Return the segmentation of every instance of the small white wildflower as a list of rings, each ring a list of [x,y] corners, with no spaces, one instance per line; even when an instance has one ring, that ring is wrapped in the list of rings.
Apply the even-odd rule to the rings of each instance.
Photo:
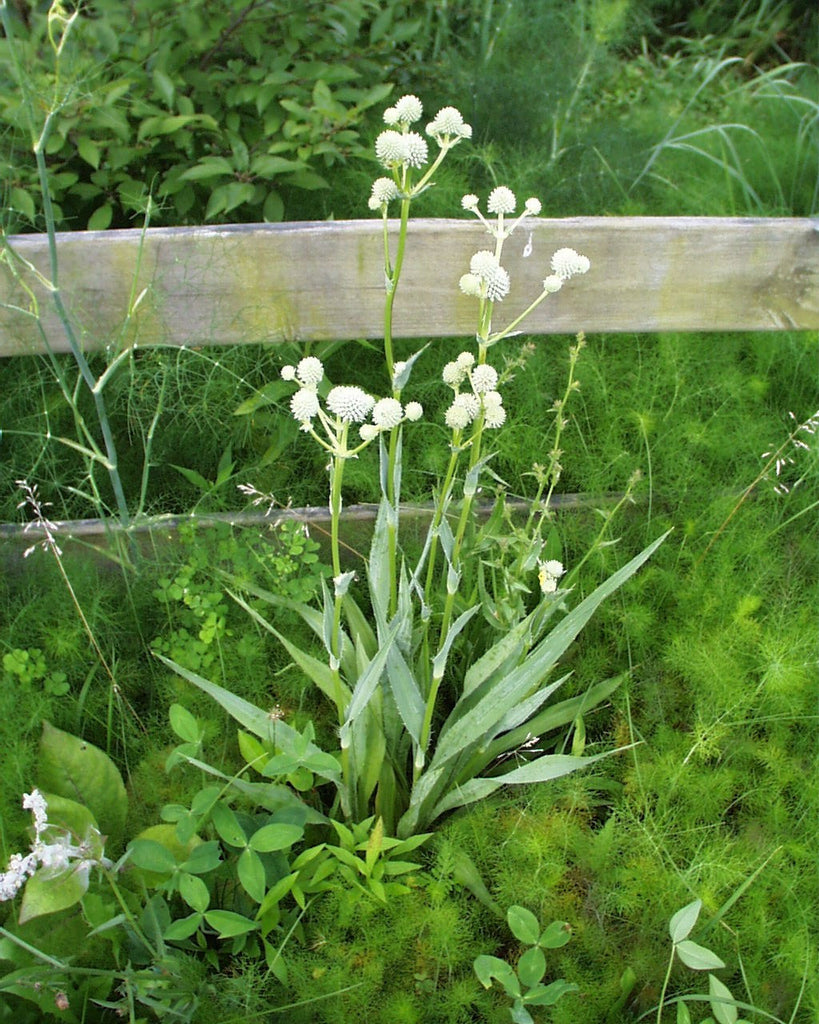
[[[291,397],[290,406],[291,412],[295,420],[302,424],[308,423],[319,413],[319,402],[317,394],[314,390],[307,388],[302,388]]]
[[[372,412],[373,423],[377,426],[384,429],[390,429],[398,425],[402,421],[403,415],[403,410],[400,402],[394,398],[388,397],[382,399],[375,403]]]
[[[423,414],[423,407],[418,401],[410,401],[405,408],[405,416],[408,421],[414,422],[420,419]]]
[[[473,390],[478,394],[495,391],[498,383],[498,375],[496,370],[491,366],[487,364],[481,364],[474,367],[470,377]]]
[[[473,194],[467,194],[462,197],[461,203],[463,210],[472,211],[477,209],[479,202],[478,196]]]
[[[296,372],[295,366],[288,364],[281,368],[280,374],[283,380],[287,381],[291,381],[295,380]]]
[[[324,370],[322,362],[317,357],[305,357],[299,363],[296,369],[296,376],[303,388],[308,388],[315,389],[324,377]]]
[[[41,792],[35,788],[31,794],[23,794],[22,807],[27,810],[31,811],[34,817],[34,824],[36,836],[39,837],[47,826],[47,803]]]
[[[532,216],[536,216],[540,214],[542,207],[540,200],[535,197],[530,197],[525,202],[525,209],[526,213]]]
[[[443,107],[436,115],[432,122],[427,125],[426,130],[428,134],[438,139],[439,137],[461,139],[469,139],[472,135],[472,129],[470,125],[464,122],[462,114],[455,107]]]
[[[497,186],[489,195],[487,207],[490,213],[501,214],[510,214],[514,213],[516,202],[516,197],[513,191],[505,186]]]
[[[336,386],[329,391],[327,398],[327,406],[333,414],[344,422],[351,423],[361,423],[371,411],[375,403],[374,399],[360,388],[356,386]]]
[[[543,280],[543,290],[548,293],[554,293],[560,290],[563,284],[563,280],[557,275],[553,274]]]
[[[549,560],[544,562],[539,560],[538,563],[539,566],[538,577],[542,593],[546,594],[550,594],[556,591],[558,581],[565,572],[563,564],[556,560]]]
[[[35,872],[37,865],[37,859],[34,854],[22,855],[14,852],[9,859],[7,870],[0,874],[0,901],[7,901],[13,899],[24,885],[29,877]]]
[[[373,424],[365,424],[360,427],[359,432],[362,441],[367,442],[371,441],[381,433],[380,428]]]
[[[447,410],[445,414],[445,422],[448,427],[453,430],[461,430],[466,428],[471,421],[467,411],[464,408],[453,403]]]
[[[367,201],[367,205],[370,210],[375,212],[381,210],[383,205],[375,196],[371,195]]]
[[[379,205],[390,202],[398,197],[399,190],[393,179],[386,177],[379,177],[373,182],[371,199]]]
[[[497,429],[501,427],[506,420],[506,412],[502,405],[498,405],[484,408],[484,427],[491,429]]]
[[[456,390],[465,380],[467,373],[466,368],[462,366],[456,361],[450,361],[444,367],[442,373],[443,382]]]
[[[477,275],[470,273],[463,274],[459,281],[459,287],[461,292],[466,295],[472,297],[481,297],[482,280]]]
[[[457,357],[456,361],[459,366],[465,369],[469,369],[474,365],[476,360],[474,354],[468,351],[462,351]]]
[[[423,111],[423,106],[421,101],[415,95],[409,94],[400,98],[392,108],[397,116],[397,122],[408,125],[417,121],[421,118]]]
[[[485,410],[499,408],[502,404],[502,397],[500,393],[496,391],[488,391],[482,395],[482,402]]]
[[[558,250],[552,255],[551,264],[553,272],[564,281],[569,279],[574,275],[586,273],[590,267],[590,262],[588,258],[578,253],[572,248],[566,247]]]
[[[413,132],[408,132],[403,136],[404,142],[404,157],[402,162],[406,163],[410,167],[418,168],[427,162],[428,156],[428,148],[427,143],[420,134]]]
[[[396,130],[386,130],[377,137],[375,143],[375,152],[378,160],[384,167],[391,167],[403,162],[405,154],[404,135]]]

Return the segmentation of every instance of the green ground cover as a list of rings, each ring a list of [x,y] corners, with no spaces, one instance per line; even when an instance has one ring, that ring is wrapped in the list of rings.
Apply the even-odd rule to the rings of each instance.
[[[435,821],[426,843],[389,848],[375,820],[321,822],[332,783],[311,742],[332,751],[340,724],[330,695],[307,683],[296,647],[327,663],[327,650],[296,609],[302,601],[321,609],[332,552],[321,531],[190,528],[173,547],[155,535],[128,571],[67,544],[7,560],[0,583],[1,867],[29,844],[32,815],[19,802],[34,786],[71,800],[61,770],[83,781],[87,759],[109,785],[79,787],[110,840],[105,854],[115,860],[144,829],[150,842],[135,849],[119,890],[105,886],[103,863],[83,900],[19,925],[21,898],[0,904],[0,1019],[258,1021],[509,1021],[516,985],[498,963],[482,978],[475,958],[496,957],[515,967],[523,992],[563,978],[570,989],[552,1005],[529,1005],[535,1021],[815,1021],[819,1006],[816,978],[817,521],[819,344],[814,334],[767,335],[592,336],[578,357],[563,430],[559,492],[631,496],[618,510],[603,498],[545,522],[543,555],[578,570],[567,606],[575,607],[669,528],[673,531],[636,575],[611,594],[560,661],[567,700],[622,672],[625,678],[600,701],[497,759],[511,770],[541,755],[609,756],[572,775],[494,793]],[[505,185],[543,200],[545,215],[606,214],[816,215],[818,205],[816,13],[800,3],[686,4],[369,3],[303,4],[303,18],[270,18],[282,5],[243,4],[207,23],[200,2],[171,17],[167,5],[90,5],[65,45],[66,81],[81,83],[60,108],[48,157],[59,229],[132,225],[151,188],[160,203],[153,224],[366,217],[382,108],[404,93],[418,93],[428,112],[453,103],[475,128],[472,140],[453,149],[413,215],[459,216],[461,195]],[[288,414],[291,390],[264,404],[264,387],[305,353],[285,348],[139,352],[105,392],[130,513],[232,512],[250,504],[238,483],[295,505],[327,506],[327,457]],[[83,454],[54,443],[97,415],[68,357],[57,360],[72,403],[47,360],[20,357],[0,365],[0,520],[20,522],[21,479],[36,485],[52,519],[112,513],[116,497],[98,472],[96,503]],[[508,339],[492,350],[492,363],[519,362],[502,392],[508,420],[489,440],[496,453],[483,490],[531,500],[538,487],[533,463],[551,466],[556,401],[566,388],[571,338]],[[427,500],[446,473],[450,441],[440,369],[464,344],[436,340],[419,360],[406,395],[422,402],[428,430],[404,430],[403,501]],[[300,733],[302,752],[266,775],[300,802],[264,807],[254,790],[229,801],[203,764],[232,775],[261,753],[265,741],[190,681],[190,675],[210,680]],[[508,522],[478,537],[464,578],[529,612],[539,598],[536,560],[527,576],[509,577],[529,542]],[[42,230],[41,196],[16,90],[3,89],[6,231]],[[36,94],[48,100],[54,61],[44,10],[20,2],[7,6]],[[383,393],[383,367],[366,346],[320,350],[328,380]],[[380,501],[375,444],[344,467],[344,503]],[[481,651],[492,615],[481,610],[459,638],[451,670],[463,672]],[[246,92],[218,86],[234,60],[254,68]],[[348,564],[364,575],[367,538],[352,536]],[[243,926],[266,897],[265,939]],[[66,802],[61,819],[76,829],[87,820]],[[259,594],[269,588],[291,605],[279,608]],[[399,342],[395,358],[409,359],[416,345]],[[259,620],[263,616],[292,646],[288,650]],[[13,81],[4,41],[0,75]],[[553,921],[572,929],[541,936]]]

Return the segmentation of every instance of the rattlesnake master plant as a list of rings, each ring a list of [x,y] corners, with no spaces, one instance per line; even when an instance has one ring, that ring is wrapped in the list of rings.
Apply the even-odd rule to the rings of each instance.
[[[428,168],[428,141],[411,127],[424,113],[418,97],[405,96],[385,113],[387,128],[375,142],[376,157],[388,175],[376,179],[368,205],[383,216],[385,263],[385,395],[371,395],[354,383],[328,386],[324,364],[312,355],[282,369],[282,378],[295,384],[289,412],[329,457],[333,589],[325,586],[320,610],[249,585],[233,596],[261,626],[277,636],[306,677],[321,689],[335,708],[339,746],[322,763],[319,781],[333,789],[323,804],[329,814],[357,822],[378,814],[387,833],[404,837],[424,831],[444,813],[486,796],[505,785],[546,781],[577,770],[606,755],[584,756],[581,742],[572,755],[548,751],[547,733],[570,725],[614,690],[619,680],[604,680],[572,698],[554,699],[571,674],[556,675],[557,663],[599,605],[648,559],[663,538],[658,539],[572,608],[570,589],[558,587],[565,569],[541,534],[546,512],[533,506],[519,543],[527,554],[513,563],[534,585],[514,581],[528,598],[510,600],[503,631],[486,630],[487,610],[506,606],[511,578],[500,571],[489,589],[474,564],[486,562],[497,535],[475,521],[475,501],[493,455],[484,446],[510,415],[501,396],[514,365],[495,367],[488,362],[489,350],[512,332],[539,303],[591,267],[588,258],[565,246],[553,254],[539,295],[504,327],[493,331],[493,311],[509,292],[510,274],[502,262],[504,245],[514,230],[540,213],[541,201],[530,197],[516,216],[517,198],[508,186],[493,189],[483,214],[477,196],[465,195],[462,208],[476,215],[494,241],[493,248],[478,251],[454,286],[477,300],[476,352],[465,350],[442,368],[442,385],[452,392],[443,422],[450,435],[450,459],[433,496],[433,513],[420,553],[404,550],[399,540],[403,430],[426,430],[421,404],[405,397],[422,350],[402,362],[393,359],[392,308],[405,257],[409,206],[431,183],[431,176],[452,147],[471,136],[471,129],[453,107],[440,111],[425,130],[439,152]],[[345,464],[378,440],[381,499],[369,556],[360,572],[343,571],[339,536]],[[315,761],[321,750],[287,724],[179,665],[171,664],[180,674],[211,695],[262,742],[265,757]],[[259,600],[298,612],[325,649],[323,659],[296,646],[261,614]],[[537,500],[559,477],[559,432],[564,422],[560,403],[552,469],[540,472]],[[400,214],[394,256],[387,221],[389,205],[399,202]],[[572,355],[568,397],[581,340]],[[257,756],[254,769],[266,773]]]

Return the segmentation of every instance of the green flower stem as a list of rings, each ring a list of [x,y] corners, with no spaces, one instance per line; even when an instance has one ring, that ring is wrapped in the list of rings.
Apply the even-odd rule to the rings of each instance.
[[[384,217],[385,255],[385,271],[387,286],[384,316],[384,341],[388,375],[391,383],[394,375],[394,363],[392,329],[393,319],[393,308],[404,260],[410,204],[410,198],[405,198],[401,200],[400,221],[395,261],[391,265],[387,241],[388,221]]]
[[[114,894],[115,897],[122,910],[125,917],[138,939],[150,954],[152,959],[156,959],[160,951],[153,947],[137,921],[122,894],[116,881],[113,870],[109,868],[100,868]]]
[[[342,483],[346,458],[345,454],[349,424],[344,424],[339,433],[339,450],[332,459],[330,504],[331,522],[331,551],[334,580],[341,576],[339,533],[339,526],[342,503]],[[334,593],[333,624],[330,642],[331,652],[330,666],[336,691],[335,700],[339,727],[344,724],[346,712],[344,701],[340,671],[341,643],[341,615],[343,598],[335,586]],[[349,817],[352,812],[355,790],[350,770],[350,751],[342,746],[340,753],[342,773],[342,801],[344,814]]]

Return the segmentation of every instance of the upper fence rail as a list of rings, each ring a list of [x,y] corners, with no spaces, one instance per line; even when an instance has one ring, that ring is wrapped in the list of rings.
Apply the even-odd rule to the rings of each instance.
[[[60,291],[86,351],[128,346],[197,346],[381,337],[383,328],[384,252],[381,220],[62,233],[57,236]],[[525,333],[819,330],[819,221],[803,218],[578,218],[529,221],[506,244],[503,261],[513,280],[510,294],[495,307],[494,330],[512,321],[539,294],[554,250],[569,245],[591,258],[591,271],[546,299],[523,323]],[[410,222],[406,261],[396,302],[393,327],[394,337],[464,336],[475,331],[475,300],[459,293],[458,282],[474,252],[493,245],[480,224],[463,220],[421,219]],[[10,249],[0,267],[0,357],[45,352],[42,334],[29,312],[31,301],[10,268],[36,293],[43,332],[54,352],[69,350],[47,288],[25,263],[50,280],[48,240],[40,234],[8,237]],[[398,222],[389,222],[393,239]]]

